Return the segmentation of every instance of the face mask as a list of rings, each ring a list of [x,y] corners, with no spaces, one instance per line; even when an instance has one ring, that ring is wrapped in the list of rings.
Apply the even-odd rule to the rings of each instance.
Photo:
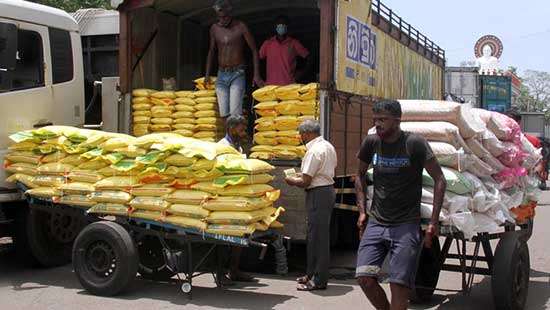
[[[287,32],[287,25],[283,24],[278,24],[276,27],[276,31],[278,35],[282,36],[286,34]]]

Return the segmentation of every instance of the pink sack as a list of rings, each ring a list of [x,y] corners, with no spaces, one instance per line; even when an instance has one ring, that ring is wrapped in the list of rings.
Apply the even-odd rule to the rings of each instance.
[[[511,142],[505,142],[504,144],[506,147],[506,151],[501,155],[498,158],[504,165],[511,168],[515,168],[520,167],[523,161],[529,155],[523,151],[521,147]]]
[[[492,131],[500,140],[504,141],[508,141],[515,142],[519,143],[521,138],[521,129],[516,121],[503,114],[496,112],[492,112],[492,116],[487,125],[488,129]]]

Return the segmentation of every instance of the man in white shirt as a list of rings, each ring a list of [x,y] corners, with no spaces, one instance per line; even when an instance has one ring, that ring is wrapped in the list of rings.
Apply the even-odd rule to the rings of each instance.
[[[321,136],[319,122],[311,120],[306,120],[298,128],[302,140],[306,145],[307,151],[302,161],[301,174],[293,177],[288,177],[284,180],[290,185],[304,188],[306,192],[306,206],[308,214],[307,261],[307,274],[297,279],[297,289],[303,291],[321,290],[326,289],[329,276],[330,242],[330,220],[335,201],[334,180],[334,175],[337,162],[337,156],[334,147]]]
[[[227,118],[226,123],[226,136],[217,143],[231,146],[244,155],[244,152],[241,143],[247,136],[247,123],[245,118],[240,115],[232,115]],[[223,284],[228,285],[231,281],[246,282],[254,281],[254,278],[249,275],[244,273],[239,269],[242,247],[231,247],[231,257],[230,261],[229,272],[227,275],[228,281]]]

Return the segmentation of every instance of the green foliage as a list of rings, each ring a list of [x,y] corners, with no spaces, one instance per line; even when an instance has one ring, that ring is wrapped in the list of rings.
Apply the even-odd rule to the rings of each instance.
[[[39,3],[45,5],[61,9],[68,12],[74,12],[79,9],[86,8],[98,8],[111,9],[109,0],[30,0],[33,2]]]

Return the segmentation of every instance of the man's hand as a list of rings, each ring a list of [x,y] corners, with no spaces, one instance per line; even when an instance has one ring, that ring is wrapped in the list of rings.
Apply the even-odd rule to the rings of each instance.
[[[287,177],[284,179],[287,184],[291,186],[295,186],[296,182],[295,184],[295,179],[292,177]]]
[[[361,212],[358,219],[357,224],[357,225],[359,232],[359,239],[360,241],[366,228],[367,222],[367,215],[363,212]]]
[[[261,87],[265,86],[265,82],[264,81],[260,76],[261,75],[255,75],[253,81],[256,86],[261,88]]]
[[[424,247],[429,248],[433,247],[432,246],[432,242],[434,237],[437,236],[438,230],[438,224],[436,223],[430,223],[427,228],[425,234]]]

